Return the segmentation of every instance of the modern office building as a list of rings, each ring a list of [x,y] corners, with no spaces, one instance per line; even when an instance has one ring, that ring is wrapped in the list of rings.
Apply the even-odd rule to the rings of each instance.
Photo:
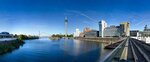
[[[120,27],[123,31],[122,36],[130,36],[130,34],[129,23],[127,22],[122,22],[120,25]]]
[[[120,37],[121,35],[121,31],[119,26],[109,26],[111,27],[106,27],[104,30],[104,37]]]
[[[82,30],[84,31],[80,33],[79,37],[85,37],[85,33],[90,32],[92,30],[90,28],[86,27]]]
[[[85,33],[91,31],[91,29],[87,27],[85,27],[83,31]]]
[[[79,29],[76,29],[76,30],[73,35],[75,37],[79,37],[80,33],[81,33]]]
[[[67,37],[68,25],[68,20],[66,16],[64,23],[65,23],[65,37]]]
[[[103,20],[99,22],[99,37],[115,37],[126,36],[130,36],[130,32],[129,29],[130,31],[129,27],[129,23],[128,22],[124,22],[119,25],[121,26],[112,26],[108,27],[106,22]]]
[[[84,36],[84,37],[89,38],[94,38],[99,36],[99,31],[95,30],[91,30],[91,31],[85,33]]]
[[[0,38],[12,38],[13,36],[13,34],[9,34],[8,32],[1,32],[0,34]]]
[[[99,22],[99,37],[104,37],[104,29],[107,27],[107,23],[103,20]]]
[[[139,36],[139,32],[141,31],[138,30],[131,30],[130,32],[130,36],[133,37],[138,37]]]

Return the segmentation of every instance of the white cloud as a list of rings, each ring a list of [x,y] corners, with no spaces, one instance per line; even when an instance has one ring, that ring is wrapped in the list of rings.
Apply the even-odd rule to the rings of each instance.
[[[67,10],[65,11],[70,12],[78,14],[85,17],[90,20],[92,21],[90,22],[97,23],[98,23],[96,20],[89,16],[84,13],[74,10]]]

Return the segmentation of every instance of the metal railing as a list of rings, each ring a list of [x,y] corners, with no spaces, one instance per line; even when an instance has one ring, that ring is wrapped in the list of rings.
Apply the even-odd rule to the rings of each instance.
[[[120,45],[119,45],[110,53],[102,60],[98,61],[101,62],[111,62],[119,51],[122,50],[123,52],[123,49],[122,49],[125,45],[127,41],[128,38],[126,38],[123,42],[122,41]]]

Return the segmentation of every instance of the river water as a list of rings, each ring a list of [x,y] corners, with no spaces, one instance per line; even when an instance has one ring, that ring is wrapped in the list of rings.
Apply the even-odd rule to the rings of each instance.
[[[25,44],[22,46],[20,46],[20,48],[8,53],[4,54],[5,55],[0,55],[0,62],[97,62],[101,59],[105,57],[110,51],[108,50],[104,50],[103,48],[105,44],[97,42],[83,41],[71,39],[65,40],[66,39],[54,40],[50,40],[47,38],[40,38],[42,39],[30,40],[25,40]]]

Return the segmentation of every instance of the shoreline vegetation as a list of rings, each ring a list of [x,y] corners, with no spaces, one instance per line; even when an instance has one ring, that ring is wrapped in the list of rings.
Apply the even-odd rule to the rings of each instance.
[[[39,36],[35,36],[27,35],[20,34],[22,35],[17,35],[13,36],[15,37],[19,40],[26,40],[35,39],[39,39]]]
[[[12,51],[17,49],[21,46],[23,46],[24,42],[25,44],[24,40],[36,39],[40,39],[39,38],[38,36],[34,36],[28,35],[30,36],[24,35],[14,35],[14,38],[18,38],[16,40],[2,41],[0,43],[0,55],[10,52],[12,52]]]
[[[26,42],[24,42],[21,40],[17,40],[19,39],[15,40],[9,41],[4,41],[0,42],[0,55],[4,54],[8,52],[10,52],[14,50],[19,48],[21,44],[21,46]]]

